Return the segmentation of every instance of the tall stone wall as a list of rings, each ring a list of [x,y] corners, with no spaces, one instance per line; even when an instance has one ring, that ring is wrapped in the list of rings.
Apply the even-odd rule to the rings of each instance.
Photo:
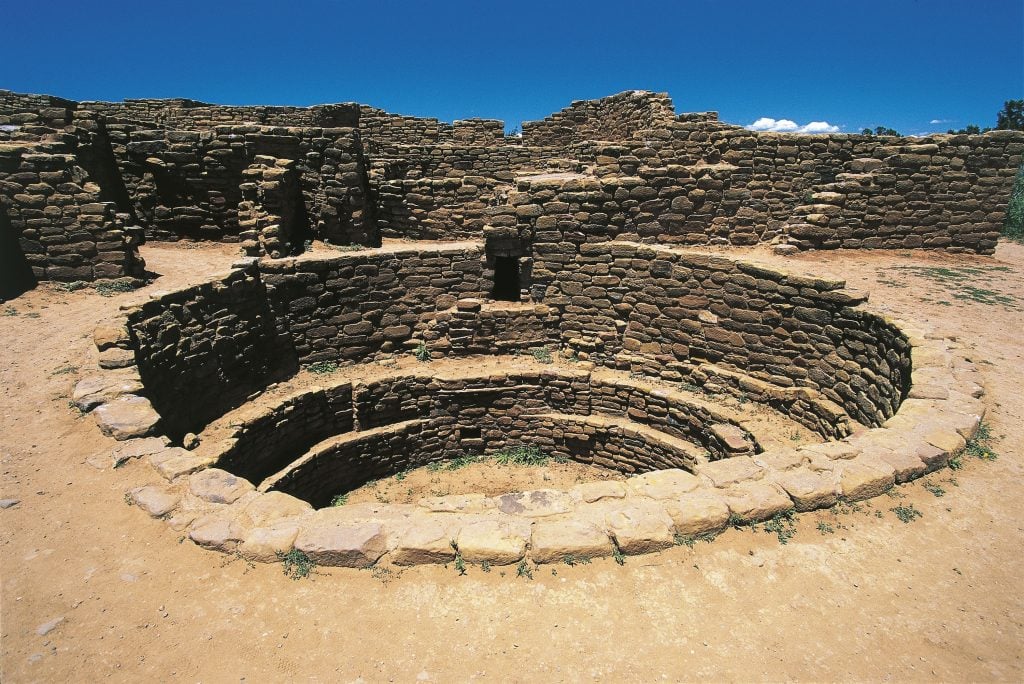
[[[153,407],[161,414],[167,434],[178,437],[188,432],[197,432],[212,419],[238,406],[273,380],[290,376],[297,368],[295,353],[287,339],[280,334],[257,268],[253,263],[206,284],[162,295],[143,304],[127,313],[128,328],[139,371]]]
[[[403,350],[415,331],[426,327],[435,313],[452,307],[461,297],[484,297],[490,288],[480,247],[449,247],[433,249],[416,249],[377,253],[351,253],[327,259],[305,259],[263,260],[260,264],[270,303],[278,322],[278,331],[289,338],[301,362],[363,360],[376,354]]]
[[[101,114],[108,119],[144,123],[157,128],[184,130],[206,130],[217,126],[254,124],[258,125],[325,128],[356,127],[359,117],[359,105],[354,103],[327,104],[310,107],[278,106],[237,106],[212,104],[181,98],[168,99],[129,99],[119,102],[84,101],[78,104],[78,108]]]
[[[18,241],[17,254],[7,257],[18,262],[0,276],[5,282],[3,290],[13,289],[10,283],[23,279],[24,265],[30,266],[34,280],[69,281],[140,277],[144,274],[144,262],[138,254],[141,235],[125,226],[125,217],[118,214],[115,204],[103,200],[100,188],[79,164],[73,146],[58,142],[0,143],[0,206],[5,214],[4,232]]]
[[[909,346],[902,333],[879,318],[851,308],[863,300],[837,289],[842,284],[787,275],[718,257],[611,240],[594,217],[603,214],[606,202],[601,189],[587,190],[576,181],[567,181],[557,190],[544,186],[517,208],[521,233],[532,235],[532,297],[559,310],[563,343],[612,367],[624,364],[689,378],[703,364],[735,370],[776,386],[806,388],[820,393],[864,424],[876,425],[891,416],[909,388]]]
[[[198,238],[239,241],[238,210],[242,197],[243,174],[258,155],[293,160],[304,202],[302,215],[297,217],[295,234],[300,240],[315,235],[340,244],[355,242],[375,245],[377,237],[361,145],[357,129],[285,128],[254,126],[218,126],[208,130],[190,131],[140,129],[134,125],[113,123],[106,126],[112,149],[136,214],[154,239]]]
[[[522,122],[522,144],[536,146],[565,146],[584,141],[626,141],[645,138],[650,136],[667,137],[665,130],[675,118],[674,106],[668,94],[642,91],[627,91],[619,94],[595,100],[575,101],[568,107],[540,121]]]

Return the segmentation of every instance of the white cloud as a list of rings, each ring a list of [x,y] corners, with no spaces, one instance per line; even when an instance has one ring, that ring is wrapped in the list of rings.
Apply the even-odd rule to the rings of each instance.
[[[943,124],[952,123],[953,121],[954,120],[942,119],[933,119],[929,121],[929,124],[935,125],[939,124]]]
[[[787,132],[812,134],[835,133],[840,131],[840,126],[831,124],[825,121],[813,121],[801,126],[790,119],[775,119],[768,117],[761,117],[745,128],[749,130],[756,131]]]

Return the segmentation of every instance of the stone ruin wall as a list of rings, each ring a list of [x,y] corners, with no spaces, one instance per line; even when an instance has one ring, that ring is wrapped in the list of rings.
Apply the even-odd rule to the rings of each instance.
[[[1024,133],[1001,131],[978,135],[903,139],[854,135],[808,135],[757,133],[719,122],[715,113],[676,114],[668,95],[633,91],[598,100],[578,102],[540,122],[525,122],[522,137],[506,137],[498,121],[473,119],[453,123],[396,115],[352,103],[305,108],[218,106],[186,100],[131,100],[120,103],[81,102],[0,91],[0,140],[6,157],[2,197],[9,226],[37,280],[81,280],[142,274],[133,234],[155,239],[194,238],[238,242],[249,255],[299,252],[307,239],[324,239],[336,244],[377,245],[381,238],[477,239],[489,231],[489,246],[530,259],[533,238],[515,233],[517,179],[531,173],[568,172],[600,184],[607,197],[586,224],[606,237],[672,244],[752,244],[782,241],[799,248],[926,248],[992,253],[1024,148]],[[103,210],[104,234],[85,240],[71,211],[56,227],[46,197],[63,206],[68,196],[24,191],[36,181],[28,147],[42,144],[67,176],[88,184],[96,200],[113,206]],[[261,190],[242,190],[261,166],[277,166],[256,157],[276,159],[296,172],[279,182],[298,184],[302,202],[293,212],[260,205]],[[262,194],[273,204],[294,187]],[[76,204],[96,204],[77,192]]]

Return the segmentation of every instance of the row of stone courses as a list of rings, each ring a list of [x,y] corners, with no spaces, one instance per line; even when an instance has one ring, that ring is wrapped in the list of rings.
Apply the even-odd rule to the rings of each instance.
[[[167,445],[162,438],[146,437],[146,428],[116,448],[107,464],[145,457],[166,481],[132,490],[132,500],[154,517],[162,517],[203,546],[268,562],[295,547],[319,564],[364,567],[380,562],[403,564],[450,561],[457,551],[466,562],[513,563],[525,558],[538,562],[556,562],[568,555],[590,557],[610,554],[614,548],[629,555],[667,548],[679,538],[718,532],[730,521],[756,522],[790,510],[804,511],[877,496],[892,487],[943,466],[951,456],[961,453],[979,424],[983,410],[979,373],[955,341],[901,326],[913,345],[914,385],[899,412],[879,428],[862,430],[842,440],[793,449],[774,449],[755,456],[732,458],[697,466],[694,474],[678,470],[661,470],[632,477],[624,483],[604,482],[580,485],[568,491],[537,490],[490,498],[475,494],[424,500],[415,505],[364,505],[313,510],[309,504],[279,492],[258,492],[251,483],[209,465],[210,456]],[[101,347],[126,350],[131,344],[125,337],[97,335]],[[119,399],[108,396],[108,403],[145,400],[130,392]],[[104,426],[103,405],[93,411]]]

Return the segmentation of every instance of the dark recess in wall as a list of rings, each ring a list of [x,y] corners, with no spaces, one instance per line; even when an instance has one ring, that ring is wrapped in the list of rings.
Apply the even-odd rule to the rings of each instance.
[[[4,211],[0,211],[0,301],[11,299],[32,288],[36,285],[36,280],[20,246],[9,219]]]

